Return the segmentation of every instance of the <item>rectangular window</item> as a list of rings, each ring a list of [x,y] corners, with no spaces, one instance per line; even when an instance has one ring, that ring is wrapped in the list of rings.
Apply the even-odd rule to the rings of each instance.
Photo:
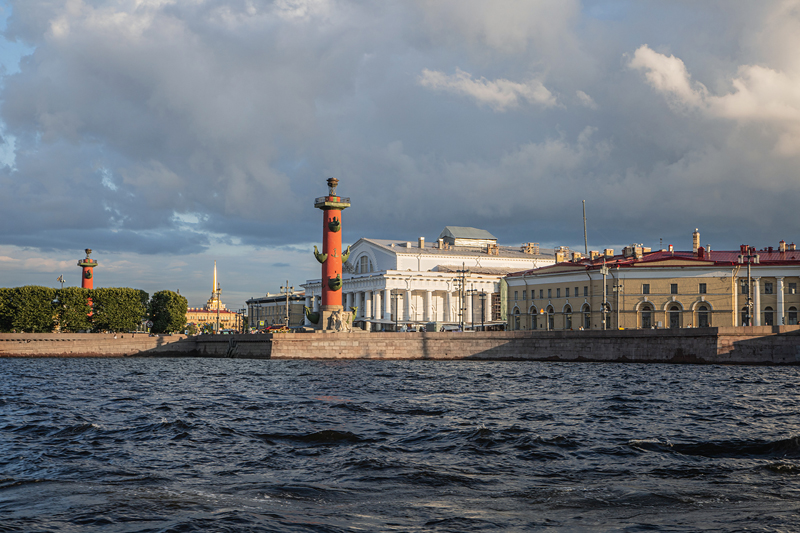
[[[560,288],[557,288],[556,291],[556,298],[560,298],[561,297],[560,295],[561,293]]]
[[[574,293],[575,297],[578,297],[579,293],[579,287],[575,287]]]
[[[541,288],[539,291],[539,298],[542,299],[543,299],[543,291]]]
[[[741,279],[741,294],[749,294],[749,289],[747,279],[743,279],[742,281]]]
[[[518,300],[518,291],[514,291],[514,299],[515,301]]]
[[[706,294],[707,292],[707,284],[705,283],[700,283],[699,286],[699,294]]]
[[[565,293],[565,297],[568,298],[569,298],[570,294],[570,290],[568,286],[565,290],[566,291]]]
[[[586,298],[588,295],[588,286],[584,286],[584,292],[583,290],[584,294],[583,294]]]
[[[547,297],[550,298],[552,297],[552,289],[547,289]]]
[[[673,294],[678,294],[678,284],[674,283],[672,285],[671,283],[671,288],[670,293]]]
[[[642,294],[650,294],[650,284],[642,284]]]
[[[765,282],[764,285],[764,294],[773,294],[773,283],[771,282]]]
[[[527,294],[527,290],[523,290],[522,293],[522,300],[526,300],[527,298],[526,299]]]
[[[797,292],[797,284],[795,283],[790,283],[789,282],[788,287],[789,294],[796,294]]]

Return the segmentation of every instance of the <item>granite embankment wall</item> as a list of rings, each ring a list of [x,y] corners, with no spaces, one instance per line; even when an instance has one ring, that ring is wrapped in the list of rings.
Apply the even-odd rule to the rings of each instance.
[[[430,333],[291,334],[199,336],[186,338],[181,335],[158,337],[119,335],[114,340],[113,335],[0,334],[0,356],[134,356],[305,359],[411,359],[452,360],[456,359],[582,361],[675,363],[800,365],[800,326],[776,327],[712,328],[697,329],[598,331]]]
[[[147,334],[132,334],[128,333],[118,334],[60,334],[0,333],[0,357],[118,357],[133,356],[151,352],[186,339],[186,335],[158,336],[151,337]]]

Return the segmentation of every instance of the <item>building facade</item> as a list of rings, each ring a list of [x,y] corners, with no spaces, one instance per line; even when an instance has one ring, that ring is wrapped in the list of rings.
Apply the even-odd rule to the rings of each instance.
[[[354,324],[368,330],[394,330],[403,326],[417,328],[432,322],[441,323],[442,327],[505,326],[504,312],[505,306],[500,304],[502,279],[508,273],[555,263],[552,251],[540,251],[537,243],[527,243],[519,247],[499,246],[495,237],[484,229],[447,226],[435,242],[430,243],[421,238],[414,242],[362,238],[350,247],[350,255],[345,264],[342,289],[345,309],[357,308]],[[311,280],[304,284],[306,305],[314,311],[320,310],[321,280]]]
[[[508,286],[508,328],[519,330],[538,330],[642,328],[667,327],[671,328],[757,325],[797,325],[800,300],[797,290],[800,280],[800,252],[782,240],[777,250],[771,247],[758,250],[744,245],[737,251],[709,251],[699,246],[699,233],[695,230],[693,250],[684,252],[670,249],[653,252],[640,245],[627,246],[619,256],[611,250],[551,266],[511,274],[506,279]]]
[[[273,325],[286,323],[287,309],[287,294],[272,294],[268,293],[265,297],[247,299],[248,321],[251,330],[263,330]],[[305,323],[304,307],[305,303],[305,293],[301,291],[295,291],[289,294],[288,304],[289,328],[302,327]]]
[[[188,308],[186,316],[187,324],[193,324],[201,330],[208,329],[215,331],[217,330],[217,321],[219,321],[219,331],[227,329],[237,331],[241,330],[242,318],[240,314],[227,309],[220,299],[220,292],[218,288],[216,262],[215,260],[214,266],[212,292],[211,297],[202,308]]]

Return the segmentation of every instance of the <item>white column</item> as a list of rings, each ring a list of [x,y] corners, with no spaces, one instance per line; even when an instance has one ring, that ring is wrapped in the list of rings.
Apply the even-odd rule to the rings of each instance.
[[[383,305],[384,311],[383,315],[386,320],[389,320],[392,316],[391,290],[386,287],[383,291]]]
[[[348,292],[346,293],[345,294],[345,310],[346,312],[350,312],[350,307],[354,306],[353,305],[353,292]]]
[[[427,322],[433,321],[432,314],[432,290],[426,290],[424,297],[424,320]]]
[[[407,321],[411,321],[411,291],[407,289],[404,291],[403,304],[403,320]]]
[[[372,318],[372,291],[365,291],[364,296],[364,317],[368,320]],[[366,331],[371,331],[371,323],[367,321],[365,326]]]
[[[464,319],[465,327],[471,327],[472,323],[472,304],[473,298],[470,293],[466,293],[465,296],[464,303],[465,311],[465,315]]]
[[[305,297],[305,306],[311,308],[312,306],[312,298],[311,294],[307,294]],[[312,325],[308,318],[304,312],[304,326],[310,326]]]
[[[318,295],[312,293],[313,305],[313,311],[317,313],[320,309],[320,301]]]
[[[381,291],[376,290],[372,292],[372,304],[373,316],[376,320],[380,320],[382,317],[381,315],[380,296]]]
[[[777,320],[775,323],[775,325],[781,326],[785,324],[784,305],[784,277],[776,277],[777,285]]]
[[[753,293],[752,297],[754,301],[754,321],[753,325],[757,326],[761,326],[761,313],[760,290],[760,277],[755,277],[757,278],[752,278],[753,283],[753,287],[752,289]]]
[[[741,319],[741,312],[739,308],[739,302],[738,295],[740,291],[741,283],[741,278],[736,277],[733,288],[733,311],[732,326],[736,327],[739,323]]]
[[[453,322],[452,315],[452,294],[449,290],[445,292],[443,315],[443,321],[448,322]]]

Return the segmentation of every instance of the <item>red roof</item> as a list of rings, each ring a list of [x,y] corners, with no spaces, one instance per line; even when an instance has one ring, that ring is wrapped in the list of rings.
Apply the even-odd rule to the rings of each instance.
[[[691,251],[658,251],[644,254],[637,259],[632,256],[626,257],[619,255],[604,258],[600,256],[593,260],[586,258],[574,262],[570,261],[544,267],[509,274],[509,277],[522,276],[536,272],[541,273],[560,267],[570,266],[577,267],[581,266],[588,270],[594,270],[599,269],[603,266],[625,268],[640,264],[666,262],[673,260],[696,262],[700,265],[731,266],[738,264],[738,258],[742,251],[737,249],[736,251],[718,251],[704,252],[702,257]],[[759,255],[759,265],[793,265],[800,266],[800,251],[796,250],[781,252],[773,250],[757,250],[750,252]]]

